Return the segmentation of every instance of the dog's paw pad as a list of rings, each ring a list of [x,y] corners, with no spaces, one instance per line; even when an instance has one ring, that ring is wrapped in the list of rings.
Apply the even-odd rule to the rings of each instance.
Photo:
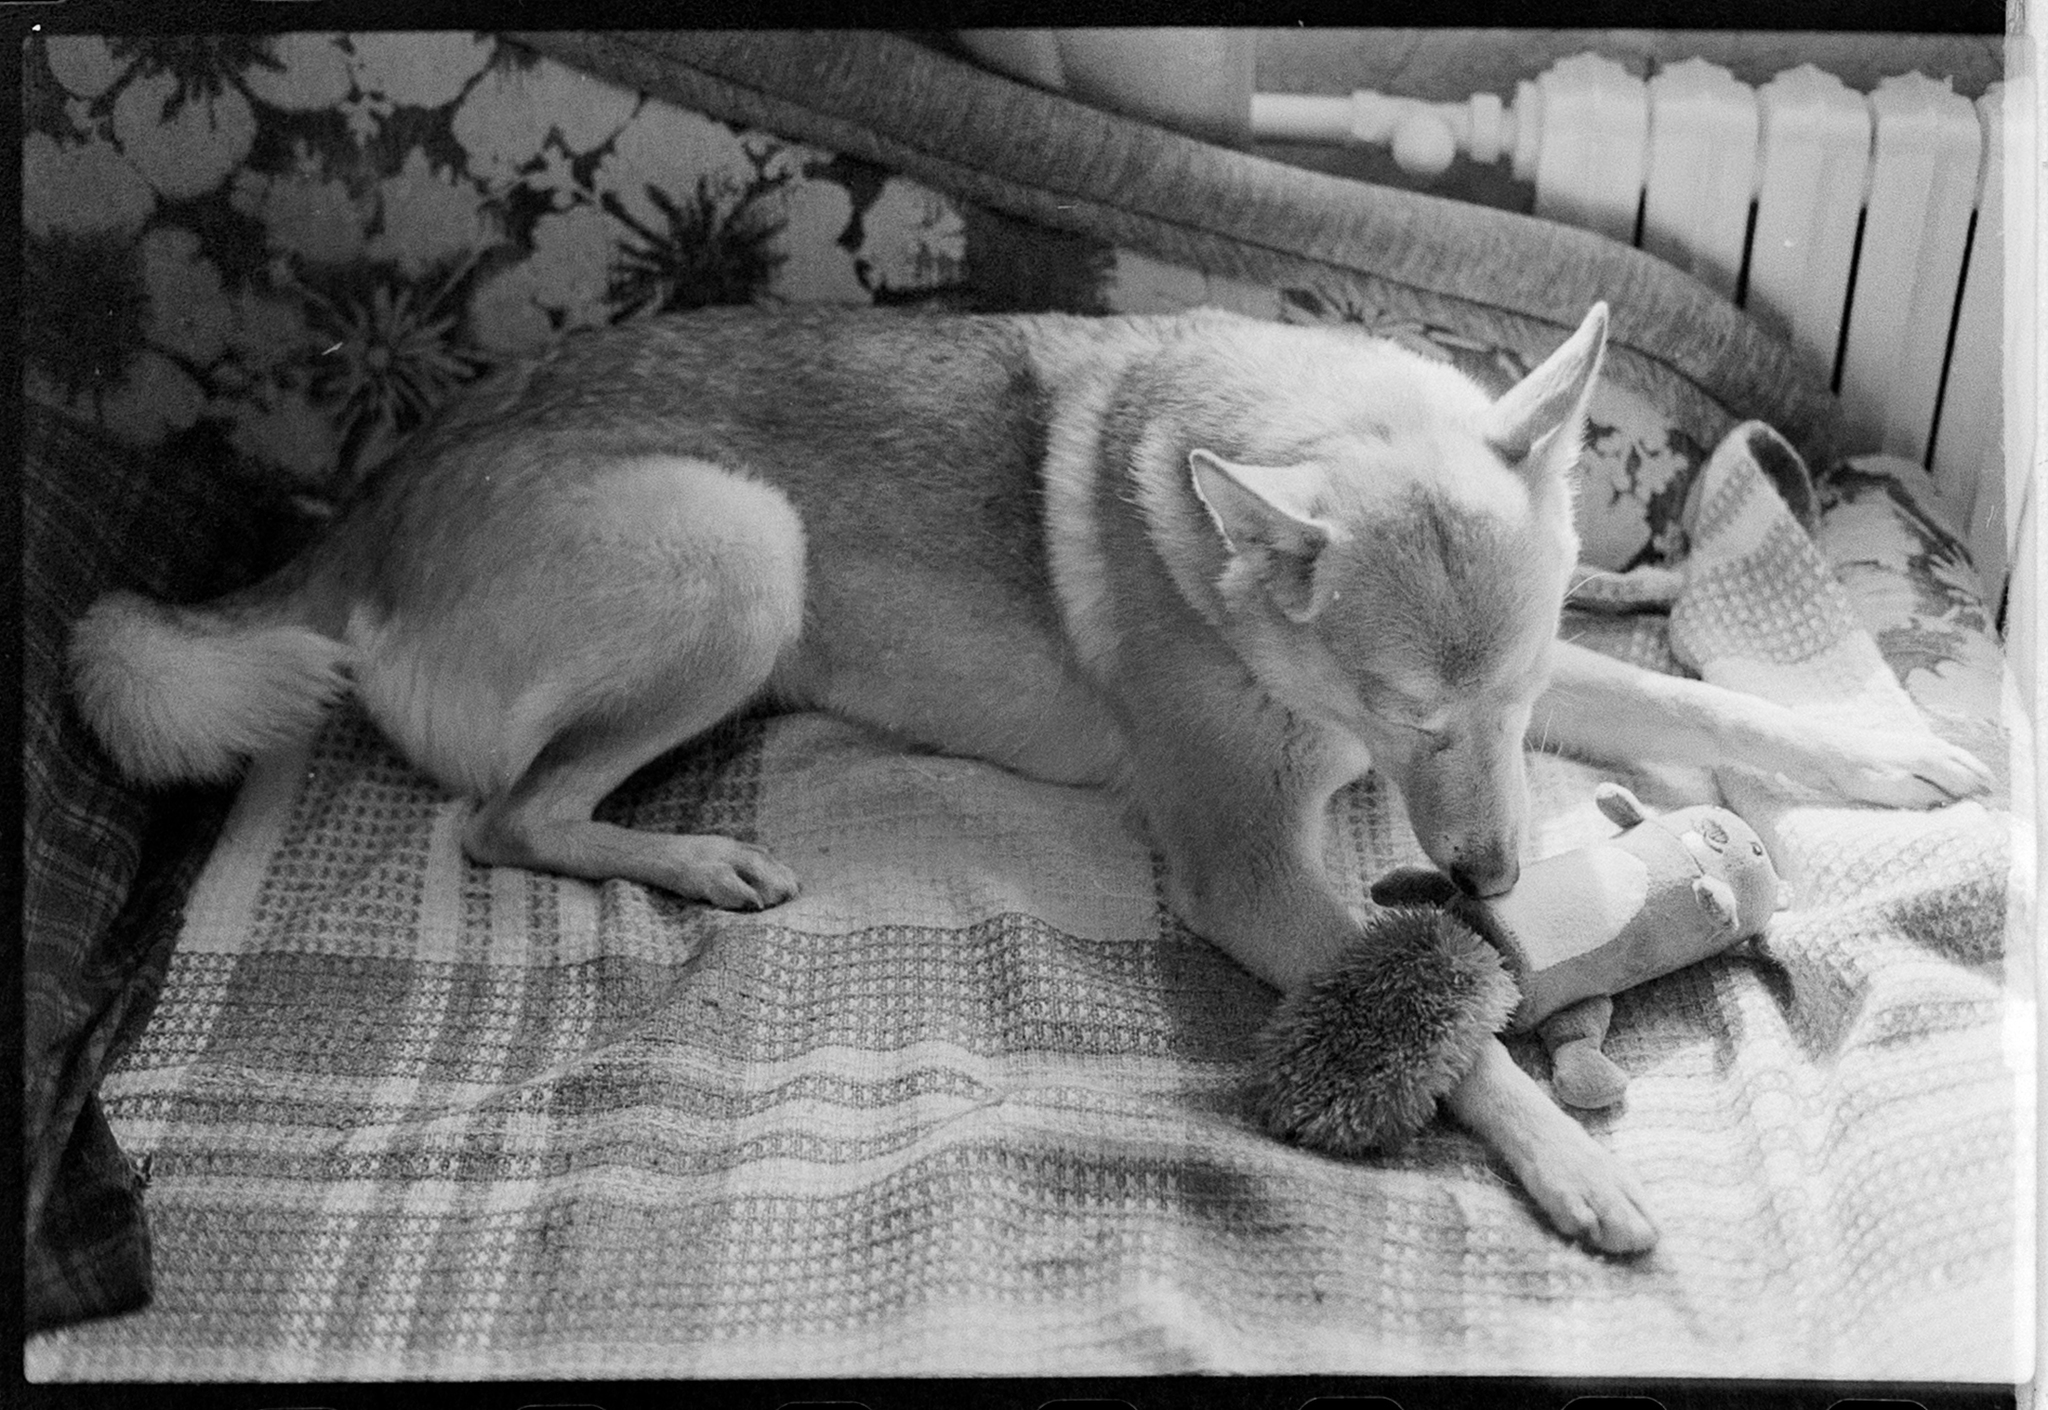
[[[1654,1248],[1658,1240],[1658,1230],[1646,1212],[1630,1200],[1624,1200],[1607,1208],[1596,1211],[1594,1228],[1584,1236],[1584,1241],[1604,1252],[1616,1254],[1630,1254],[1646,1252]]]
[[[761,908],[773,907],[794,898],[798,894],[799,884],[795,873],[764,850],[752,849],[755,854],[735,867],[737,874],[746,884],[754,896],[756,905]]]
[[[1857,801],[1899,808],[1925,808],[1982,794],[1994,787],[1994,773],[1970,752],[1931,735],[1860,732],[1842,737],[1843,754],[1833,768],[1831,780],[1838,791]]]
[[[720,908],[735,910],[762,910],[791,900],[800,890],[795,874],[763,848],[722,838],[691,839],[704,844],[689,860],[689,886],[677,889]]]
[[[1621,1161],[1589,1138],[1567,1158],[1555,1151],[1540,1172],[1531,1170],[1526,1182],[1530,1194],[1553,1226],[1564,1235],[1606,1253],[1629,1254],[1645,1252],[1655,1247],[1659,1233],[1648,1212],[1648,1202],[1633,1175]]]

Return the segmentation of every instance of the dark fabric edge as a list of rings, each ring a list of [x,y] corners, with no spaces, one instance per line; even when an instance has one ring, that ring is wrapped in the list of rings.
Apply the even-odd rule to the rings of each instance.
[[[188,893],[224,824],[234,794],[227,788],[183,788],[146,793],[120,781],[106,764],[99,781],[134,805],[109,836],[133,846],[132,860],[107,872],[110,902],[97,919],[86,915],[65,939],[91,968],[102,1001],[89,1012],[65,1014],[55,1029],[44,1024],[50,1013],[30,1010],[28,944],[23,945],[22,1239],[25,1325],[42,1329],[134,1309],[147,1301],[151,1290],[150,1243],[140,1182],[97,1106],[98,1079],[133,1045],[154,1009],[180,932]],[[102,577],[151,590],[186,589],[209,595],[236,585],[254,566],[197,541],[179,549],[169,544]],[[69,414],[30,401],[22,406],[20,449],[24,470],[36,456],[108,454],[164,466],[161,451],[111,443],[103,432]],[[37,879],[23,868],[24,921],[32,919]],[[25,523],[23,565],[41,550]],[[179,485],[169,479],[151,494],[177,495]],[[55,742],[30,740],[25,710],[23,746]],[[34,477],[24,472],[24,493],[32,491]],[[87,1228],[86,1215],[107,1225]]]
[[[1735,420],[1764,419],[1780,429],[1812,465],[1832,462],[1839,433],[1832,397],[1792,351],[1720,296],[1660,260],[1600,236],[1519,214],[1325,176],[1173,133],[1024,85],[884,32],[520,32],[506,37],[579,68],[727,120],[757,126],[890,167],[961,197],[1055,228],[1077,231],[1213,273],[1266,281],[1292,274],[1365,278],[1568,331],[1596,298],[1611,302],[1611,360],[1641,359],[1690,384]]]
[[[147,1306],[155,1294],[152,1238],[143,1194],[147,1181],[118,1145],[95,1094],[89,1092],[59,1148],[60,1180],[37,1225],[23,1244],[25,1306],[23,1331],[31,1335],[81,1322],[135,1311]]]

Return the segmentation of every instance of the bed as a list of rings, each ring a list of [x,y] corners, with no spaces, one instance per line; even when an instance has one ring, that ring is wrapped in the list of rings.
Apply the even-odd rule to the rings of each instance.
[[[1916,465],[1838,454],[1831,401],[1784,349],[1701,286],[1631,249],[1521,216],[1346,183],[1096,113],[889,34],[253,36],[187,51],[68,38],[28,46],[24,197],[28,268],[26,1123],[32,1381],[1165,1374],[1748,1376],[2012,1383],[2029,1367],[2032,1025],[1999,647],[1955,522]],[[641,773],[602,816],[765,842],[804,877],[799,900],[755,916],[464,861],[461,811],[344,709],[305,747],[259,761],[237,790],[136,795],[91,746],[61,693],[63,625],[110,584],[198,598],[261,573],[461,380],[573,329],[672,308],[743,300],[1116,313],[1217,304],[1273,318],[1358,324],[1504,388],[1604,297],[1613,306],[1615,343],[1593,413],[1580,517],[1594,578],[1567,630],[1616,655],[1783,699],[1822,718],[1938,731],[1994,763],[1997,793],[1925,814],[1842,808],[1736,771],[1621,774],[1654,807],[1721,795],[1761,827],[1793,893],[1764,942],[1621,995],[1606,1050],[1632,1078],[1626,1105],[1587,1121],[1643,1177],[1664,1229],[1652,1256],[1602,1260],[1562,1243],[1475,1140],[1439,1121],[1397,1156],[1350,1162],[1272,1142],[1246,1108],[1243,1071],[1275,997],[1165,910],[1154,863],[1102,797],[898,748],[822,715],[748,716]],[[1419,855],[1394,795],[1369,778],[1339,797],[1334,863],[1353,884]],[[1591,793],[1611,772],[1533,752],[1534,856],[1606,835]],[[139,291],[127,324],[37,330],[82,276]]]

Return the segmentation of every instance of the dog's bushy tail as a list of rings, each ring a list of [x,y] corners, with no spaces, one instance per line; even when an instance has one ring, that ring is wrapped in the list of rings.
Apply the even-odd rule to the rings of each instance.
[[[274,611],[167,606],[124,591],[101,597],[75,626],[69,650],[74,692],[83,716],[124,773],[140,784],[221,781],[233,776],[247,757],[309,736],[347,685],[344,645]]]

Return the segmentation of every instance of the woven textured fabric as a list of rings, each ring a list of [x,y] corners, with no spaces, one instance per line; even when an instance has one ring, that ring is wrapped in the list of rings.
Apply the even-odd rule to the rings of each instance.
[[[1761,949],[1787,972],[1796,1000],[1788,1014],[1796,1030],[1814,1051],[1829,1051],[1866,1021],[1872,1003],[1905,1029],[1944,1027],[1957,996],[1940,979],[1943,959],[1995,976],[2007,926],[2008,820],[1974,802],[1923,815],[1856,809],[1751,770],[1720,769],[1721,792],[1762,834],[1790,888],[1794,913],[1774,928]],[[1914,675],[1886,658],[1862,623],[1871,610],[1851,597],[1815,544],[1793,522],[1760,470],[1751,442],[1768,431],[1746,426],[1730,436],[1703,470],[1689,571],[1692,586],[1670,617],[1670,645],[1677,660],[1718,685],[1784,700],[1833,725],[1937,733],[1976,751],[2000,776],[1997,797],[2006,794],[2007,752],[1993,720],[1951,709],[1922,710],[1899,678]],[[2014,934],[2023,934],[2024,914],[2013,911]]]
[[[35,1327],[136,1306],[149,1294],[148,1242],[135,1181],[92,1097],[93,1084],[149,1015],[175,935],[178,903],[227,811],[225,792],[183,791],[146,799],[123,786],[64,696],[63,645],[69,622],[101,591],[121,584],[179,597],[222,591],[246,579],[291,542],[276,497],[183,457],[139,454],[40,408],[28,408],[24,442],[24,1117],[27,1322]]]
[[[770,846],[802,875],[804,894],[767,914],[728,915],[620,882],[597,885],[469,864],[458,851],[462,806],[435,792],[346,711],[311,745],[255,771],[196,890],[155,1022],[103,1088],[115,1131],[152,1161],[159,1290],[149,1311],[37,1338],[27,1349],[32,1377],[242,1378],[1244,1372],[1693,1374],[2010,1380],[2018,1371],[2020,1162],[2017,1062],[2004,1045],[2005,825],[1980,803],[1920,814],[1760,801],[1800,879],[1763,955],[1728,954],[1618,997],[1608,1051],[1633,1079],[1626,1105],[1587,1124],[1641,1174],[1664,1234],[1651,1257],[1608,1261],[1562,1243],[1476,1141],[1439,1122],[1396,1158],[1345,1162],[1272,1143],[1253,1126],[1239,1081],[1272,996],[1163,911],[1153,862],[1099,794],[1034,783],[973,762],[912,755],[816,714],[736,721],[633,782],[605,815],[642,826],[720,830]],[[1762,684],[1870,645],[1737,440],[1719,454],[1672,643],[1710,675],[1769,662]],[[1331,848],[1346,884],[1418,856],[1395,797],[1367,781],[1340,797]],[[1534,856],[1605,837],[1588,766],[1533,755]],[[1897,683],[1820,668],[1806,705],[1847,679],[1878,694]],[[1668,778],[1625,777],[1653,807],[1684,801]],[[1913,722],[1900,694],[1849,708]],[[1520,1044],[1516,1058],[1544,1078],[1541,1050]]]

